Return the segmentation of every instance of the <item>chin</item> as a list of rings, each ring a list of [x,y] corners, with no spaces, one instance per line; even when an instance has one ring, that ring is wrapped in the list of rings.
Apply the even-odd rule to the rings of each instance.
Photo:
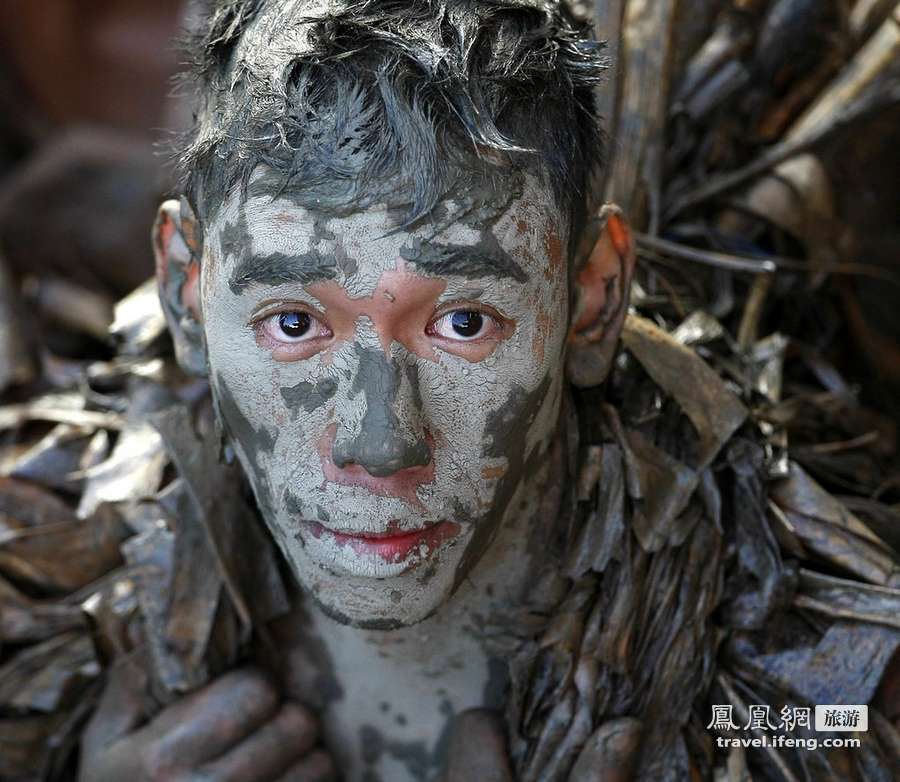
[[[457,569],[465,548],[460,541],[454,541],[433,552],[428,558],[412,567],[407,566],[399,572],[382,576],[349,572],[341,563],[314,561],[308,555],[290,559],[292,569],[304,591],[327,616],[340,623],[362,629],[377,630],[391,630],[417,624],[435,614],[453,594],[457,581]]]

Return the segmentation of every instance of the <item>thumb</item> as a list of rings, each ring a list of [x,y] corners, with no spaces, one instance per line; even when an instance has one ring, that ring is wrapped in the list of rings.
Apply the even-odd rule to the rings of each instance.
[[[623,717],[603,723],[586,742],[569,777],[569,782],[627,782],[634,778],[635,768],[639,760],[638,756],[642,734],[642,724],[635,718]]]
[[[495,712],[483,709],[474,709],[459,714],[452,724],[443,782],[512,782],[513,776],[507,750],[505,730],[502,720]]]

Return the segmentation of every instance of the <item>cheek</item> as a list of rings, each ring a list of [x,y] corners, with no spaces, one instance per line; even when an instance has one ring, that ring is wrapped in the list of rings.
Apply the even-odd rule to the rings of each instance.
[[[205,326],[210,370],[220,403],[220,411],[236,444],[246,471],[267,482],[276,492],[300,463],[310,463],[315,453],[316,441],[326,428],[339,382],[318,357],[307,361],[279,362],[266,347],[259,345],[256,332],[247,325],[247,316],[239,301],[221,293],[208,299]],[[226,394],[231,403],[221,404]]]
[[[272,358],[268,358],[268,382],[273,390],[268,395],[271,402],[271,415],[277,431],[273,460],[277,472],[285,476],[295,475],[306,482],[323,480],[320,450],[328,428],[339,417],[338,408],[349,393],[347,374],[335,371],[337,367],[327,364],[320,355],[305,361],[280,362]]]
[[[547,378],[560,373],[548,372],[549,354],[544,361],[536,360],[531,350],[531,334],[522,334],[503,343],[492,356],[480,363],[473,365],[458,357],[443,358],[438,364],[423,365],[421,391],[427,424],[439,443],[438,472],[464,478],[467,485],[494,481],[505,474],[511,455],[505,444],[517,439],[511,436],[524,429],[534,429],[537,422],[537,411],[546,395]]]

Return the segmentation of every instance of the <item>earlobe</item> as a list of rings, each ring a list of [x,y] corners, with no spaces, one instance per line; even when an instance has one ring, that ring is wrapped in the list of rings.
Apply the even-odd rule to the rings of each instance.
[[[179,365],[188,373],[199,376],[206,376],[206,353],[199,298],[200,259],[201,255],[197,222],[187,200],[183,198],[179,201],[167,200],[159,208],[152,236],[158,286],[161,303],[172,336]]]
[[[598,215],[601,231],[588,257],[577,273],[575,281],[576,301],[569,338],[566,369],[570,382],[579,387],[589,387],[599,385],[605,380],[611,367],[622,326],[627,312],[630,287],[635,261],[635,250],[633,236],[621,210],[615,205],[605,204]]]

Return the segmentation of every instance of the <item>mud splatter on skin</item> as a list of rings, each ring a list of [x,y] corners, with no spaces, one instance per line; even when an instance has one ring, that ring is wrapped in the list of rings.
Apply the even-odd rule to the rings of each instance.
[[[415,364],[407,363],[405,370],[408,382],[413,398],[413,404],[415,410],[423,410],[423,403],[420,385],[418,369]]]
[[[260,455],[270,455],[274,449],[275,439],[270,431],[263,425],[255,427],[244,414],[238,406],[231,391],[221,375],[217,374],[211,386],[216,409],[221,419],[221,423],[233,442],[239,446],[249,469],[245,469],[264,516],[273,511],[273,502],[265,472],[260,460]]]
[[[224,221],[222,228],[218,235],[222,258],[239,258],[250,242],[245,206],[241,204],[236,209],[234,219]],[[279,215],[280,220],[284,215]]]
[[[310,594],[315,607],[327,617],[342,625],[352,626],[361,630],[386,632],[397,630],[404,627],[405,623],[398,619],[375,618],[361,619],[347,614],[321,598],[318,589]]]
[[[314,245],[322,241],[333,241],[337,239],[336,235],[327,228],[327,221],[320,217],[314,220],[313,225],[313,241]]]
[[[446,767],[453,721],[455,717],[455,711],[451,702],[445,696],[440,705],[439,711],[444,723],[439,736],[435,744],[433,755],[434,766],[439,769]]]
[[[482,699],[484,707],[501,713],[506,704],[509,685],[509,670],[506,662],[495,657],[491,657],[488,662],[488,678],[485,684]]]
[[[427,750],[424,741],[407,742],[392,740],[386,737],[378,729],[371,725],[363,725],[359,732],[359,740],[362,751],[363,761],[368,767],[369,773],[373,773],[371,767],[375,765],[380,761],[383,754],[387,754],[404,766],[413,779],[425,780],[439,768],[437,758]]]
[[[549,439],[529,450],[528,443],[529,435],[541,409],[547,402],[552,380],[546,375],[538,386],[530,392],[521,387],[514,387],[503,404],[488,415],[485,433],[489,440],[483,447],[482,456],[494,459],[507,458],[507,466],[503,475],[497,482],[492,509],[479,524],[475,525],[475,531],[466,553],[457,569],[456,580],[457,584],[466,576],[477,561],[478,557],[490,544],[515,492],[526,475],[534,473],[534,463],[544,455]]]
[[[426,220],[398,231],[384,205],[338,217],[297,207],[290,198],[252,197],[242,204],[237,194],[222,205],[211,225],[201,293],[210,364],[228,387],[235,405],[254,423],[279,422],[271,449],[261,449],[251,430],[230,426],[233,439],[249,438],[248,446],[236,449],[246,471],[268,488],[257,488],[264,514],[298,580],[331,615],[364,627],[387,628],[422,621],[443,603],[488,548],[530,463],[518,465],[526,453],[536,459],[556,430],[560,389],[543,385],[548,377],[560,377],[567,322],[568,291],[565,274],[547,280],[547,233],[560,223],[550,195],[529,179],[526,198],[510,201],[506,209],[483,204],[487,196],[445,205],[446,229]],[[357,546],[340,546],[333,535],[312,536],[302,519],[317,520],[331,530],[363,536],[394,529],[414,531],[446,522],[460,525],[458,535],[397,562],[363,554]],[[261,312],[270,311],[273,300],[282,312],[294,302],[323,322],[327,336],[297,358],[287,349],[256,340]],[[425,245],[470,249],[472,259],[489,247],[495,267],[475,281],[460,249],[459,263],[434,276],[434,267],[401,257],[406,249]],[[456,304],[499,313],[475,343],[435,335],[434,322]],[[274,258],[294,265],[294,272],[259,274],[250,285],[245,259]],[[505,427],[517,433],[506,449],[482,447]],[[539,327],[543,353],[533,350],[541,311],[553,313],[549,330]],[[327,280],[302,282],[313,271],[325,273]],[[491,418],[506,407],[509,420]],[[308,269],[319,258],[325,271]]]
[[[303,381],[293,386],[280,388],[282,397],[289,407],[296,413],[298,409],[310,412],[319,408],[333,398],[338,388],[338,382],[333,378],[327,378],[317,383]]]
[[[275,286],[288,283],[307,284],[320,280],[334,279],[338,271],[353,268],[356,263],[344,253],[319,252],[318,245],[322,242],[333,240],[334,236],[323,225],[321,219],[315,221],[308,251],[289,254],[282,252],[273,252],[262,255],[255,255],[252,250],[252,242],[248,226],[245,203],[237,207],[237,215],[234,220],[225,221],[219,236],[223,257],[235,259],[236,263],[229,279],[229,288],[236,296],[253,284]],[[281,212],[275,218],[282,223],[291,219],[290,212]]]
[[[357,346],[358,368],[350,393],[365,395],[366,409],[358,435],[350,440],[334,440],[333,461],[340,468],[352,463],[360,465],[373,477],[387,477],[407,468],[427,465],[431,460],[431,454],[422,429],[418,427],[419,437],[410,443],[408,434],[417,429],[408,422],[402,426],[397,413],[398,398],[405,369],[395,361],[389,362],[379,350],[361,349]],[[413,401],[418,400],[421,407],[421,396],[418,386],[418,375],[414,372],[406,372],[412,391]]]

